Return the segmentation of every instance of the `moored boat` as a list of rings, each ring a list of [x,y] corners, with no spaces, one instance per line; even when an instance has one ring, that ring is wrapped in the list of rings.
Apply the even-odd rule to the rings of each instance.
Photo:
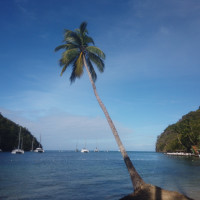
[[[99,152],[99,149],[96,147],[94,150],[94,152]]]
[[[41,134],[40,136],[40,140],[39,147],[34,150],[34,152],[39,153],[44,153],[44,151],[42,147],[41,146]]]
[[[84,147],[81,151],[81,153],[89,153],[89,150],[85,148]]]
[[[13,149],[11,153],[14,154],[24,154],[24,150],[20,149],[14,149],[14,151]]]
[[[22,150],[22,147],[20,150],[20,142],[21,130],[21,126],[20,128],[19,135],[18,144],[18,148],[11,151],[13,152],[10,153],[15,154],[24,154],[24,150]]]
[[[40,147],[39,147],[35,149],[34,152],[39,153],[44,153],[44,150]]]

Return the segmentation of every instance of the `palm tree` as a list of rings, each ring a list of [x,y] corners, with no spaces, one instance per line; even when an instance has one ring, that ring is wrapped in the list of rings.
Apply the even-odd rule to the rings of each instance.
[[[105,54],[100,49],[95,46],[89,46],[89,44],[95,44],[92,38],[88,36],[88,32],[86,28],[88,23],[84,22],[80,24],[80,28],[73,31],[69,30],[65,30],[64,40],[65,44],[63,44],[55,48],[55,52],[61,49],[65,49],[60,60],[60,65],[62,68],[61,76],[70,65],[72,68],[72,72],[70,78],[71,83],[75,81],[76,78],[80,78],[82,76],[84,68],[85,67],[92,85],[94,93],[96,97],[98,102],[104,113],[111,129],[117,143],[126,165],[129,172],[134,189],[138,188],[145,183],[137,172],[130,159],[121,141],[117,131],[112,121],[106,108],[102,102],[97,92],[96,88],[95,83],[97,76],[93,66],[94,63],[100,72],[104,72],[104,66]]]
[[[97,92],[95,84],[97,77],[96,73],[94,69],[93,64],[95,64],[97,68],[100,72],[104,72],[104,66],[105,54],[100,49],[95,46],[89,46],[89,44],[95,44],[92,38],[88,36],[88,32],[86,28],[88,23],[84,22],[80,25],[79,29],[75,29],[75,31],[65,30],[64,40],[64,44],[60,45],[55,48],[55,52],[61,49],[65,49],[60,60],[60,66],[62,67],[61,76],[65,72],[68,67],[72,66],[72,72],[70,78],[72,84],[76,78],[80,78],[82,76],[84,68],[85,67],[92,85],[94,93],[96,97],[98,102],[104,113],[110,127],[117,143],[125,163],[130,175],[130,176],[134,190],[134,193],[122,199],[140,199],[163,200],[168,199],[175,200],[179,199],[183,200],[190,199],[181,194],[175,192],[171,192],[152,185],[146,184],[136,170],[131,161],[121,141],[117,131],[110,117],[106,108],[102,102]]]

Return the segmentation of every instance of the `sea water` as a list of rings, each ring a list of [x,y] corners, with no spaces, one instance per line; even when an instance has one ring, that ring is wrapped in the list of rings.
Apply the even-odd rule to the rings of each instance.
[[[0,153],[0,199],[5,200],[89,200],[116,200],[128,194],[133,192],[131,181],[120,152],[96,152],[84,153],[69,151],[46,151],[45,153],[41,153],[26,152],[22,155],[13,155],[10,153]],[[134,165],[145,182],[156,185],[169,190],[178,191],[197,200],[200,199],[200,158],[190,157],[177,157],[167,156],[161,153],[149,152],[127,152]]]

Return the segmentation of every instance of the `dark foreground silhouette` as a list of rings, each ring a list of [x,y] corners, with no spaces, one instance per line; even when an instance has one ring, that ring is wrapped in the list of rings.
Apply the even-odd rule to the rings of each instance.
[[[119,200],[195,200],[177,192],[165,190],[159,187],[153,185],[147,184],[145,184],[138,188],[133,192],[135,193],[129,194],[129,195],[122,198]]]

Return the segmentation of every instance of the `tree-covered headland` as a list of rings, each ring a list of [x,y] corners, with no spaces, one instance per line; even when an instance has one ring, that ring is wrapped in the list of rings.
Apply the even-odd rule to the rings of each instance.
[[[23,127],[10,120],[6,118],[0,113],[0,149],[3,151],[11,151],[16,148],[18,147],[18,143],[19,137],[18,139],[20,128],[21,127],[21,139],[20,144],[21,142],[20,149],[22,144],[22,149],[25,151],[30,151],[32,148],[32,141],[34,141],[33,144],[33,149],[36,149],[39,145],[39,143],[35,137],[29,132],[27,128]]]
[[[158,136],[156,144],[156,151],[159,152],[172,152],[179,151],[190,152],[194,152],[194,148],[199,149],[200,149],[200,106],[199,109],[195,111],[190,112],[182,117],[177,123],[168,126],[160,136]]]

